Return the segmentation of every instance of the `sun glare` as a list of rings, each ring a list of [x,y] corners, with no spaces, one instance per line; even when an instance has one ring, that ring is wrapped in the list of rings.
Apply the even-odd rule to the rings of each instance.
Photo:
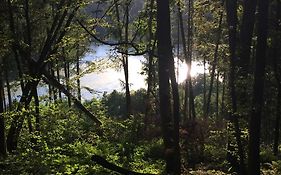
[[[186,63],[181,61],[179,61],[179,64],[176,58],[175,60],[175,64],[176,72],[177,77],[176,75],[177,79],[178,77],[178,82],[180,83],[184,82],[187,76],[187,74],[188,68]],[[203,74],[204,73],[204,69],[203,65],[200,65],[199,62],[192,62],[191,73],[190,72],[191,76],[191,77],[195,77],[199,74]]]

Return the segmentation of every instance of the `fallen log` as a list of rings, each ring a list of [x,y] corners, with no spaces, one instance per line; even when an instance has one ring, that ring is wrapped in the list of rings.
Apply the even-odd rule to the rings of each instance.
[[[68,97],[70,97],[73,101],[76,107],[80,109],[82,111],[89,117],[97,124],[100,125],[102,124],[100,120],[98,120],[96,116],[95,116],[87,109],[85,107],[78,99],[74,96],[59,82],[51,75],[45,70],[42,72],[44,76],[43,79],[43,80],[52,85],[58,89],[62,92]]]
[[[117,172],[123,175],[153,175],[155,174],[143,173],[135,172],[124,168],[116,165],[107,161],[107,160],[102,157],[98,155],[94,155],[91,157],[92,161],[93,161],[98,164],[102,166],[107,169]]]

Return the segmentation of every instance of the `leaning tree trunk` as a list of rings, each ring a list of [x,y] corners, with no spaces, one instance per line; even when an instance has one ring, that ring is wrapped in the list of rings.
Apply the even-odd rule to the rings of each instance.
[[[256,62],[254,75],[253,100],[251,115],[249,125],[249,148],[248,161],[249,175],[260,175],[260,155],[259,157],[260,149],[260,138],[261,120],[261,116],[263,104],[264,84],[264,76],[266,60],[267,38],[267,34],[268,26],[267,28],[268,18],[268,12],[269,0],[258,0],[258,12],[257,35],[257,41],[256,58]]]

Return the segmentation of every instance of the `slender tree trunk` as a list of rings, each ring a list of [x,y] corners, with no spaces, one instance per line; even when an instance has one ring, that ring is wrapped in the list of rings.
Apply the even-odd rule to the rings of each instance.
[[[236,114],[237,110],[236,87],[235,89],[235,70],[237,58],[236,57],[236,44],[237,24],[237,2],[235,1],[230,0],[226,0],[227,21],[228,22],[229,34],[229,40],[230,60],[230,68],[228,84],[229,85],[231,101],[232,109],[230,116],[230,119],[234,126],[234,135],[237,143],[239,159],[239,166],[237,171],[238,174],[245,175],[246,173],[244,159],[244,151],[241,140],[241,131],[239,126],[239,122]]]
[[[40,131],[40,114],[39,103],[39,99],[37,89],[37,87],[34,87],[32,91],[33,91],[32,94],[33,94],[32,96],[34,97],[35,109],[35,127],[36,131]]]
[[[224,116],[225,112],[225,90],[226,78],[226,74],[224,71],[223,76],[222,88],[221,103],[221,115]]]
[[[276,110],[276,114],[274,130],[274,137],[273,152],[275,156],[278,156],[279,139],[280,135],[280,126],[281,110],[281,85],[279,82],[278,88],[277,103]]]
[[[48,87],[49,99],[49,103],[51,104],[53,99],[52,96],[53,98],[52,92],[53,94],[53,87],[49,84],[48,83]],[[52,70],[51,65],[52,64],[48,64],[49,73],[52,74],[51,68]]]
[[[193,6],[193,0],[189,0],[188,3],[188,27],[187,42],[188,60],[188,64],[187,81],[186,88],[188,89],[189,93],[189,110],[188,114],[190,119],[192,118],[194,119],[196,118],[195,109],[193,92],[191,74],[192,63],[193,49],[193,11],[194,13]]]
[[[256,59],[256,63],[254,77],[253,97],[252,110],[249,125],[249,148],[248,161],[249,175],[260,175],[260,155],[259,157],[260,149],[260,138],[261,118],[262,108],[263,106],[264,76],[266,60],[267,38],[268,22],[268,14],[269,0],[258,0],[258,12],[257,35],[257,40]]]
[[[4,96],[3,94],[4,90],[2,78],[2,74],[0,70],[0,158],[6,157],[7,153],[6,146],[5,129],[5,125],[3,113],[4,111],[3,106],[4,106],[3,102],[5,97]],[[3,66],[1,65],[0,65],[1,68]]]
[[[127,117],[129,117],[131,113],[131,99],[129,83],[129,72],[128,68],[129,64],[128,59],[128,47],[126,44],[125,53],[124,55],[123,53],[123,64],[125,77],[125,81],[126,97],[126,109]],[[129,3],[130,2],[126,1],[125,14],[125,34],[124,39],[125,37],[125,42],[128,43],[129,31],[128,33],[129,25]]]
[[[281,109],[281,83],[280,79],[281,71],[280,67],[281,65],[281,61],[280,63],[281,58],[280,56],[281,54],[280,49],[281,51],[280,38],[281,40],[281,36],[280,34],[277,36],[273,35],[272,41],[273,49],[273,63],[274,73],[275,79],[278,85],[277,87],[278,89],[277,99],[276,114],[275,122],[274,135],[273,152],[275,156],[278,156],[278,150],[280,134],[280,129]],[[281,2],[279,1],[277,1],[276,8],[276,13],[274,21],[274,28],[276,31],[280,31],[281,26],[279,21],[281,20]]]
[[[12,100],[11,93],[11,89],[9,81],[9,73],[8,75],[9,64],[8,64],[6,59],[4,59],[5,66],[4,70],[5,74],[5,78],[7,90],[7,93],[9,105],[9,109],[11,112],[12,108]]]
[[[218,63],[218,52],[220,41],[222,29],[222,24],[223,14],[223,10],[220,15],[218,30],[216,44],[214,55],[214,59],[211,73],[211,77],[209,91],[207,100],[206,109],[206,116],[204,117],[208,117],[208,116],[210,113],[211,95],[212,96],[213,85],[214,81],[216,68]]]
[[[60,69],[58,59],[56,62],[56,69],[57,79],[59,83],[60,81]],[[59,97],[59,99],[62,100],[62,94],[60,90],[58,90],[59,92],[58,91]]]
[[[218,120],[219,114],[219,73],[217,69],[216,85],[216,120]]]
[[[203,83],[203,117],[206,118],[207,118],[206,113],[206,59],[204,55],[203,62],[204,69],[203,80],[204,78]]]
[[[80,67],[79,52],[79,44],[77,47],[76,60],[77,58],[76,63],[76,69],[77,73],[76,71],[78,77],[77,80],[77,92],[78,100],[81,101],[81,94],[80,79],[79,77],[80,73]]]
[[[170,77],[170,64],[173,59],[172,49],[171,42],[170,14],[169,4],[169,0],[157,0],[157,31],[158,49],[158,53],[159,61],[158,59],[159,67],[159,85],[160,107],[160,111],[162,127],[165,150],[166,170],[167,175],[168,174],[180,175],[180,159],[178,149],[178,142],[176,142],[175,136],[177,135],[174,127],[172,119],[170,89],[169,77]]]
[[[195,117],[195,111],[194,102],[192,85],[190,73],[191,67],[191,62],[192,48],[190,45],[192,44],[191,39],[191,33],[192,27],[188,26],[189,27],[188,34],[188,44],[186,43],[185,32],[183,21],[183,17],[181,9],[180,4],[178,4],[178,12],[179,24],[181,35],[181,37],[182,43],[184,56],[188,69],[186,82],[185,80],[185,90],[184,109],[184,118],[187,119],[188,117],[188,115],[190,119],[192,113],[194,119]],[[189,12],[189,18],[192,18],[191,11],[190,9]],[[191,25],[191,21],[190,19],[188,25]],[[189,8],[191,8],[191,4],[189,4]]]
[[[153,16],[153,12],[155,0],[150,0],[149,9],[149,13],[148,30],[148,50],[149,48],[148,57],[148,73],[147,84],[146,101],[146,106],[144,120],[145,128],[147,128],[148,122],[148,118],[151,113],[151,97],[153,72],[151,71],[155,71],[153,69],[153,50],[152,45],[153,37],[152,26]]]
[[[55,103],[57,100],[57,89],[53,87],[51,89],[51,94]],[[55,74],[53,61],[50,61],[49,65],[50,63],[50,72],[53,77],[55,77]]]
[[[70,90],[69,85],[69,63],[66,59],[65,57],[66,57],[64,50],[64,47],[63,50],[63,55],[64,67],[65,81],[68,92]],[[70,96],[67,96],[68,104],[69,107],[71,107],[71,100]]]
[[[131,113],[131,99],[129,83],[129,79],[128,62],[128,48],[127,44],[126,44],[122,51],[124,50],[124,54],[122,54],[122,64],[124,73],[125,81],[125,86],[126,104],[126,117],[129,117]],[[125,22],[125,28],[124,37],[125,43],[128,43],[129,27],[129,8],[130,2],[127,1],[129,0],[126,0],[125,7],[125,12],[124,16]],[[116,12],[116,16],[118,25],[118,29],[117,30],[119,35],[119,39],[122,41],[123,38],[122,33],[122,29],[119,11],[119,7],[118,2],[117,0],[114,0],[115,8]]]
[[[7,111],[7,106],[5,94],[5,88],[3,84],[4,91],[3,89],[3,95],[4,99],[3,97],[3,102],[4,112]]]

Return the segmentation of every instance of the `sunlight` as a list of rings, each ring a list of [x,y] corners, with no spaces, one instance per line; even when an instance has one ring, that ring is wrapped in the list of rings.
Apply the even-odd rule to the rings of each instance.
[[[178,78],[178,82],[180,83],[184,82],[187,76],[187,69],[188,71],[187,64],[185,62],[179,61],[179,63],[178,64],[178,60],[179,59],[175,58],[175,62],[176,74]],[[192,61],[191,76],[191,77],[195,77],[199,74],[203,74],[204,72],[204,68],[202,64],[199,63],[201,62],[194,61],[193,63]]]

